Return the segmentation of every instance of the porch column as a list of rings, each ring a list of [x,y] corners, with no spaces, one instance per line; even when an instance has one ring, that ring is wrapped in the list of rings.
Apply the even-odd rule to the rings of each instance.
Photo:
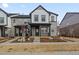
[[[41,24],[39,27],[39,36],[41,36]]]
[[[5,36],[5,27],[3,27],[3,32],[4,34],[3,35]]]
[[[32,27],[32,36],[35,36],[35,27]]]
[[[1,31],[2,29],[2,35],[4,38],[5,34],[5,27],[2,27]]]
[[[1,36],[1,26],[0,28],[0,38]]]
[[[49,26],[49,36],[51,36],[51,26]]]

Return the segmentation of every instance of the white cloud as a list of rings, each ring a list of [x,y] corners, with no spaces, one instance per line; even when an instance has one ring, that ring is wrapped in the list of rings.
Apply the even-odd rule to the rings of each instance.
[[[2,6],[5,8],[9,7],[8,6],[8,4],[6,3],[2,3]]]

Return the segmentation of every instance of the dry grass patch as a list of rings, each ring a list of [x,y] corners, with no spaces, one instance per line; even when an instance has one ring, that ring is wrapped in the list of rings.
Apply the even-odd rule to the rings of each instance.
[[[0,45],[0,52],[48,52],[61,51],[79,51],[79,44],[21,44],[23,45],[19,44],[21,45],[17,44],[19,45],[9,45],[3,46],[1,47]]]

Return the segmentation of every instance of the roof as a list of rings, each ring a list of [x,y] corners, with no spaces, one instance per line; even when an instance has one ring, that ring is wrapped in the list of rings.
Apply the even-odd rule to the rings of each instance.
[[[71,25],[79,23],[79,12],[67,12],[62,20],[60,24],[60,28],[61,28]]]
[[[8,14],[8,13],[4,11],[4,10],[0,8],[1,12],[2,10],[7,16]]]
[[[59,15],[57,14],[49,11],[48,10],[49,14],[53,14],[57,16]]]
[[[4,12],[7,16],[16,15],[19,13],[8,13],[4,11],[4,10],[0,8],[0,10]]]
[[[57,16],[59,15],[57,14],[46,10],[43,6],[39,5],[38,7],[33,10],[30,14],[31,15],[34,11],[40,7],[45,10],[48,14],[53,14]]]
[[[8,13],[8,16],[15,15],[19,15],[19,13]]]
[[[32,26],[36,26],[43,25],[50,25],[50,23],[28,23]]]
[[[11,17],[12,18],[30,18],[30,15],[19,15]]]

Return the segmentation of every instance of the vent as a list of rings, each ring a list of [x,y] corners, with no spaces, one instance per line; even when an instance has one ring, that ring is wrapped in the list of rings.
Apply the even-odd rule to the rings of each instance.
[[[39,6],[38,10],[42,10],[41,6],[40,8]]]

